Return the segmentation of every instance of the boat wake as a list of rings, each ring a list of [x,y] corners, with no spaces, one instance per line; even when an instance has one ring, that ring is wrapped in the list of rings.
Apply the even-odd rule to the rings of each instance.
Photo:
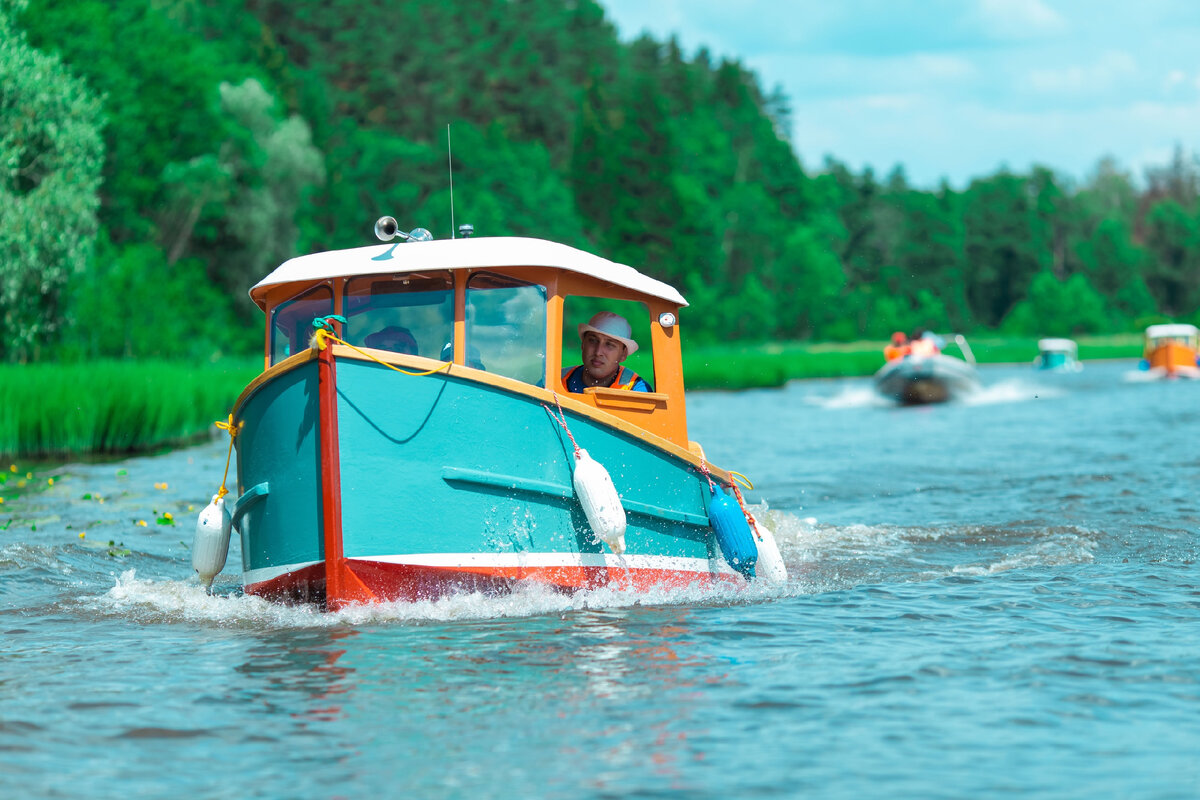
[[[219,578],[211,595],[192,577],[185,579],[139,578],[134,568],[121,573],[107,592],[66,601],[74,610],[104,618],[118,617],[145,624],[193,623],[233,629],[300,629],[387,624],[415,624],[568,614],[599,609],[688,605],[721,606],[773,601],[787,597],[850,589],[860,585],[917,582],[955,576],[985,576],[1015,569],[1093,561],[1100,535],[1077,527],[1021,528],[986,526],[953,526],[942,528],[918,528],[882,525],[828,525],[760,504],[750,509],[773,532],[790,577],[781,586],[755,581],[746,586],[696,586],[636,592],[611,587],[566,594],[537,583],[522,584],[509,594],[461,593],[433,600],[351,606],[332,614],[307,605],[283,605],[243,593],[236,578]]]
[[[1065,389],[1030,382],[1023,379],[1013,379],[981,387],[978,391],[962,396],[962,404],[972,406],[1019,403],[1062,396]]]
[[[956,576],[985,576],[1018,569],[1093,562],[1103,533],[1073,526],[1035,527],[1012,527],[979,525],[920,528],[882,525],[827,526],[812,518],[800,518],[786,512],[756,511],[771,526],[789,571],[789,595],[849,589],[859,585],[916,582]]]
[[[869,407],[886,407],[894,404],[891,400],[882,396],[871,387],[856,386],[858,387],[846,387],[833,396],[819,395],[808,395],[803,399],[806,404],[825,409],[860,408]]]

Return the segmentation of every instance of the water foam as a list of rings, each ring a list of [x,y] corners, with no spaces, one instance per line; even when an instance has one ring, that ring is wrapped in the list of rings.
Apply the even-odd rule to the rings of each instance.
[[[988,575],[1019,569],[1093,562],[1102,534],[1073,526],[1041,528],[958,525],[935,527],[854,524],[837,526],[818,523],[814,517],[801,518],[786,512],[773,512],[762,507],[753,511],[772,527],[789,573],[788,595],[848,588],[864,583],[882,583],[933,580],[953,575]]]
[[[637,606],[701,605],[726,605],[760,601],[785,594],[785,588],[764,585],[664,588],[639,593],[610,587],[565,594],[538,583],[519,584],[510,594],[459,593],[434,600],[385,602],[348,607],[336,612],[322,612],[314,606],[280,604],[237,592],[209,594],[194,580],[157,580],[137,578],[135,569],[120,574],[114,585],[106,594],[78,601],[83,607],[106,616],[114,615],[152,624],[169,624],[181,621],[208,623],[226,627],[302,628],[455,621],[535,616]]]
[[[1017,403],[1062,396],[1066,392],[1060,387],[1049,387],[1043,384],[1033,383],[1023,379],[1017,378],[985,386],[976,391],[963,396],[962,400],[963,404],[972,406]]]
[[[871,387],[857,386],[844,387],[844,388],[834,396],[816,395],[808,395],[803,399],[807,404],[825,409],[862,408],[867,407],[884,407],[892,405],[891,401],[881,395]]]

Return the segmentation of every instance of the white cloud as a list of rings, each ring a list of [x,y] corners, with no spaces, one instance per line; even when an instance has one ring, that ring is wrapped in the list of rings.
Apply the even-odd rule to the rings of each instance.
[[[1003,39],[1021,40],[1057,34],[1066,31],[1069,27],[1066,20],[1053,9],[1039,0],[979,0],[978,11],[984,23],[992,34]]]
[[[879,175],[901,162],[914,185],[933,186],[945,175],[958,187],[994,172],[1001,163],[1021,171],[1034,162],[1076,177],[1086,176],[1104,154],[1138,174],[1149,164],[1164,163],[1177,143],[1200,150],[1200,5],[1193,0],[1142,0],[1138,3],[1106,3],[1100,11],[1093,0],[601,0],[628,40],[645,28],[661,40],[675,33],[689,55],[704,44],[716,57],[733,56],[755,71],[766,90],[780,85],[791,101],[794,143],[806,168],[818,168],[826,154],[856,169],[871,164]]]
[[[1095,62],[1085,65],[1074,65],[1059,69],[1034,69],[1029,71],[1028,76],[1029,86],[1036,91],[1048,93],[1082,92],[1097,93],[1108,91],[1123,81],[1136,75],[1138,71],[1136,60],[1128,53],[1115,51],[1102,54]]]
[[[932,79],[952,79],[956,80],[973,76],[976,72],[974,65],[968,60],[959,56],[920,53],[912,56],[912,62],[917,70]]]
[[[919,96],[912,94],[888,94],[884,95],[868,95],[860,99],[860,105],[866,109],[891,112],[910,111],[920,104]]]

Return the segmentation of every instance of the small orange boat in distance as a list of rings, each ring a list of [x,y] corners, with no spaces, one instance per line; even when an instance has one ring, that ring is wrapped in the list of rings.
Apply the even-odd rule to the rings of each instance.
[[[1200,332],[1195,325],[1179,323],[1150,325],[1145,331],[1144,366],[1150,373],[1166,378],[1184,377],[1189,378],[1200,378],[1200,368],[1197,360],[1200,341]]]

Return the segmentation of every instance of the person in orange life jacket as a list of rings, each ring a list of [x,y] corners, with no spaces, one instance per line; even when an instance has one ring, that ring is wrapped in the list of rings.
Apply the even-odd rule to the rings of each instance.
[[[645,392],[653,391],[647,382],[631,370],[622,366],[621,362],[638,349],[638,345],[631,337],[631,327],[626,319],[612,312],[599,312],[587,323],[577,326],[581,340],[582,365],[562,369],[562,381],[567,392],[582,393],[588,387],[614,388]]]
[[[889,362],[907,355],[909,350],[909,346],[908,337],[902,332],[895,332],[892,336],[891,343],[884,348],[885,360]]]

